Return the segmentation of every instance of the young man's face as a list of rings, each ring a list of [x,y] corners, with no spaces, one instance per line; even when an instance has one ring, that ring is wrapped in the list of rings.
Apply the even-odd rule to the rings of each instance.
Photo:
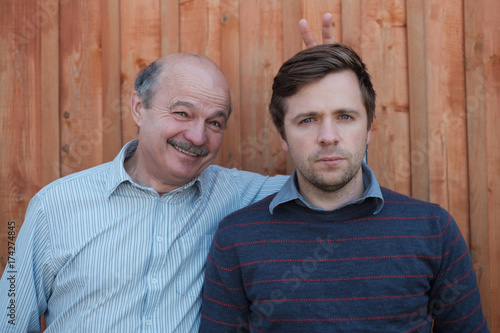
[[[370,139],[371,131],[367,129],[367,116],[357,78],[352,71],[344,71],[339,73],[330,74],[319,81],[307,86],[286,100],[287,108],[284,120],[284,129],[287,140],[281,139],[281,143],[284,150],[289,152],[296,166],[298,181],[301,192],[310,190],[315,191],[334,192],[353,185],[353,183],[362,184],[361,166],[365,153],[366,147]]]

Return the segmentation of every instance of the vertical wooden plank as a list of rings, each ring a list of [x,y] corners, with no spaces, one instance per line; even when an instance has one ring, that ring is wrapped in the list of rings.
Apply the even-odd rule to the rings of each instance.
[[[465,239],[469,242],[469,218],[468,191],[467,174],[467,153],[466,136],[459,133],[466,133],[465,92],[465,82],[464,61],[463,57],[456,57],[464,54],[463,29],[463,5],[461,0],[454,0],[445,2],[434,0],[425,2],[426,26],[427,83],[429,151],[430,200],[438,203],[448,210],[454,217],[462,232]]]
[[[490,270],[488,210],[488,175],[487,154],[487,139],[485,97],[485,89],[484,84],[485,76],[483,60],[484,56],[483,39],[484,35],[483,26],[483,1],[475,1],[465,0],[464,5],[464,21],[466,68],[467,134],[469,173],[470,234],[470,251],[478,279],[478,283],[482,297],[481,299],[484,312],[489,323],[491,319],[490,278]]]
[[[491,316],[490,327],[492,332],[500,332],[500,230],[500,132],[497,127],[500,122],[500,27],[500,8],[497,0],[483,0],[483,39],[484,89],[485,115],[483,119],[486,124],[486,140],[488,185],[487,189],[488,193],[488,221],[490,256],[489,264],[490,276]]]
[[[283,61],[283,41],[282,0],[264,1],[249,0],[240,2],[240,22],[242,43],[240,49],[241,85],[241,100],[242,110],[241,114],[242,130],[241,156],[243,169],[264,174],[286,174],[286,156],[282,150],[279,140],[267,108],[271,95],[272,80]]]
[[[180,21],[179,4],[179,0],[161,0],[161,55],[164,56],[170,54],[179,52],[180,46],[179,47],[180,39]]]
[[[42,186],[43,186],[60,177],[60,141],[58,129],[60,125],[59,92],[59,0],[42,0],[40,10],[45,14],[45,19],[44,23],[41,27],[41,67],[40,80],[45,84],[41,84],[41,134],[42,138],[41,142],[43,154],[42,163]]]
[[[99,0],[91,1],[70,1],[60,6],[61,28],[60,32],[61,42],[61,115],[62,119],[61,130],[62,157],[61,174],[65,175],[94,166],[102,162],[103,150],[102,134],[99,129],[102,123],[102,83],[101,30],[101,8]]]
[[[221,0],[220,16],[221,25],[220,34],[221,52],[220,67],[226,78],[230,87],[232,104],[232,114],[229,120],[220,151],[217,158],[214,163],[230,168],[239,168],[241,165],[241,152],[240,148],[241,136],[241,105],[240,98],[241,94],[240,83],[240,53],[239,0]]]
[[[301,0],[288,0],[283,8],[283,57],[285,61],[290,58],[302,49],[302,40],[300,36],[298,25],[299,20],[303,17],[302,9]],[[321,25],[321,21],[307,21],[312,26]]]
[[[332,15],[332,23],[334,30],[334,40],[341,42],[342,38],[342,5],[342,0],[302,0],[301,3],[302,14],[309,24],[312,32],[319,44],[322,43],[321,28],[322,17],[326,12],[330,12]],[[305,48],[305,44],[303,44],[303,48]]]
[[[39,1],[11,1],[3,2],[0,14],[0,26],[2,33],[0,40],[0,87],[1,91],[0,106],[0,128],[2,135],[2,141],[0,147],[0,217],[1,221],[0,238],[0,268],[3,273],[8,257],[8,222],[14,221],[17,235],[24,219],[25,211],[31,197],[41,188],[42,176],[42,167],[41,160],[42,152],[40,124],[41,120],[40,95],[40,49],[41,29],[44,23]]]
[[[298,27],[298,23],[301,18],[304,18],[302,12],[301,0],[288,0],[283,8],[283,60],[285,61],[301,50],[303,46]],[[286,154],[286,173],[291,174],[295,168],[295,166],[289,154]],[[309,24],[313,26],[322,23],[308,21]]]
[[[180,14],[181,18],[180,22],[180,48],[181,52],[198,54],[203,55],[211,59],[220,67],[221,63],[221,25],[220,0],[182,0],[180,4]]]
[[[429,201],[430,197],[429,188],[429,154],[427,110],[427,88],[426,65],[425,42],[425,23],[424,0],[406,1],[407,14],[408,66],[409,108],[410,124],[410,145],[411,153],[410,157],[411,189],[411,193],[412,197],[423,200]]]
[[[363,0],[361,4],[362,18],[362,32],[360,42],[360,53],[365,62],[372,77],[377,96],[376,119],[372,127],[372,134],[368,156],[368,163],[375,172],[381,185],[386,186],[399,192],[409,195],[411,179],[409,131],[408,96],[408,73],[406,27],[406,9],[404,0],[385,0],[369,1]]]
[[[351,47],[355,51],[359,53],[361,49],[362,39],[368,38],[371,36],[366,36],[362,34],[361,0],[342,0],[341,5],[341,11],[342,31],[341,42]]]
[[[157,59],[161,56],[161,5],[160,0],[148,1],[125,0],[120,2],[120,31],[121,41],[120,45],[121,71],[121,108],[122,144],[123,144],[137,137],[137,127],[131,116],[130,105],[130,97],[134,90],[134,81],[138,72]]]
[[[102,160],[105,162],[113,160],[121,148],[122,144],[121,121],[120,113],[121,103],[120,78],[120,5],[119,0],[107,0],[101,2],[102,41],[101,45],[102,51],[103,116],[102,123],[99,128],[99,133],[102,137],[103,145],[103,153]]]

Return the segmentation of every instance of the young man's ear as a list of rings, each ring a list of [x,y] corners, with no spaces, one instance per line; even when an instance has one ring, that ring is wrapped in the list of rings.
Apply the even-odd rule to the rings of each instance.
[[[130,102],[130,104],[132,116],[135,122],[138,127],[141,127],[142,117],[142,113],[144,108],[143,106],[143,102],[141,97],[137,91],[133,91],[135,92],[131,95]]]

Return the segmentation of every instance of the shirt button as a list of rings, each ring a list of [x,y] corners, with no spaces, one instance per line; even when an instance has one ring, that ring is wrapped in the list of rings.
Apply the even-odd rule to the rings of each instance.
[[[151,281],[154,285],[155,284],[157,283],[157,279],[156,278],[152,278]]]
[[[152,325],[152,321],[148,319],[149,320],[145,320],[147,321],[145,322],[147,326],[151,326]]]
[[[163,237],[159,236],[157,236],[157,242],[162,242],[163,241]]]

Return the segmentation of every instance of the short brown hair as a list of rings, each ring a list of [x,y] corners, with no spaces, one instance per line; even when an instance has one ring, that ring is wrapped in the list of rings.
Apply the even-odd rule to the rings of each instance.
[[[272,119],[281,136],[285,139],[284,126],[284,119],[286,111],[286,98],[294,95],[309,84],[317,82],[329,74],[350,70],[355,74],[359,81],[362,98],[367,114],[368,122],[368,129],[370,129],[375,113],[375,104],[376,94],[372,86],[371,77],[367,71],[366,66],[361,59],[351,48],[339,43],[319,45],[300,51],[282,65],[274,79],[272,89],[273,91],[269,109]]]

